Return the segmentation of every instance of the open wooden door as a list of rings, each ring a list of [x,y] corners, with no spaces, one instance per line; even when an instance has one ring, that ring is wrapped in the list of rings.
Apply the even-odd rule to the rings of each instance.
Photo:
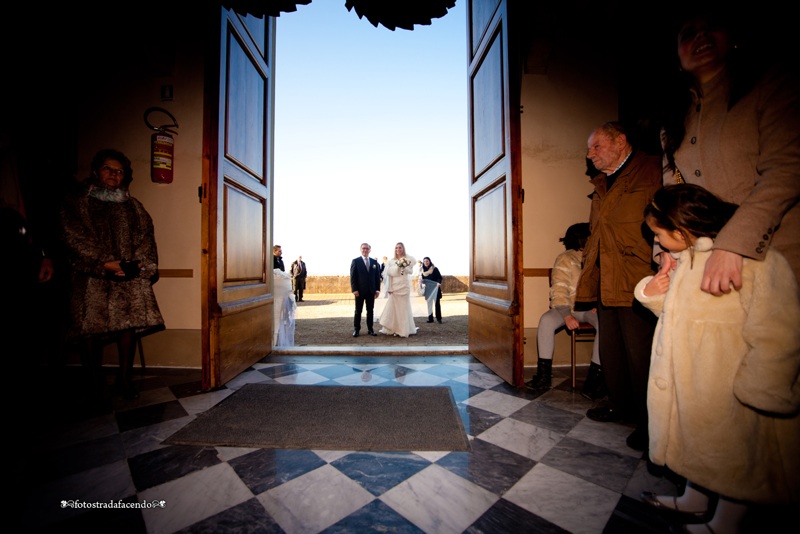
[[[522,199],[520,163],[519,74],[510,58],[514,50],[509,21],[509,0],[468,0],[468,80],[470,165],[469,170],[471,252],[470,257],[470,287],[467,297],[469,308],[469,352],[510,384],[520,387],[524,385],[522,254]]]
[[[239,15],[228,9],[216,7],[217,12],[210,14],[210,34],[218,36],[218,40],[211,38],[207,56],[204,130],[203,222],[202,361],[204,390],[219,387],[271,352],[273,327],[272,309],[272,240],[275,18],[265,16]]]

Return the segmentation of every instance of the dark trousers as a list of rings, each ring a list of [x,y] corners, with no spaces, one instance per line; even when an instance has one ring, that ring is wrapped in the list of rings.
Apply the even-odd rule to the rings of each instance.
[[[652,344],[655,325],[657,320],[654,314],[642,306],[637,300],[631,307],[618,307],[598,306],[599,340],[600,359],[609,393],[610,407],[631,420],[640,428],[647,430],[647,388]]]
[[[304,290],[305,286],[305,279],[292,279],[295,299],[297,301],[303,299]]]
[[[368,331],[373,331],[374,293],[367,296],[360,295],[355,297],[354,331],[360,331],[361,325],[361,317],[365,302],[366,304],[366,320]]]

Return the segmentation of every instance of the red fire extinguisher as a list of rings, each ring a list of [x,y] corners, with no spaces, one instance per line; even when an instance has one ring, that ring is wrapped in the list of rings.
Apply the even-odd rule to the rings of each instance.
[[[169,129],[173,127],[177,128],[178,124],[175,118],[165,109],[156,107],[146,109],[144,116],[145,124],[157,133],[151,135],[151,180],[155,183],[160,183],[167,184],[172,183],[173,179],[174,145],[174,138],[172,134],[177,135],[176,131]],[[170,124],[156,127],[151,124],[148,118],[151,113],[156,111],[166,114],[174,122]]]

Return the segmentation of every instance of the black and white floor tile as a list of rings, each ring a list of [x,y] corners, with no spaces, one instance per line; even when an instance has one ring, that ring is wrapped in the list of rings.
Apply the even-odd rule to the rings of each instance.
[[[21,412],[26,439],[15,446],[22,450],[8,458],[23,495],[16,513],[20,531],[169,533],[242,532],[329,534],[371,532],[414,533],[587,533],[670,532],[672,525],[638,500],[642,490],[675,494],[681,481],[647,462],[646,456],[625,446],[632,428],[623,424],[594,422],[584,415],[593,404],[571,390],[567,376],[559,370],[559,385],[539,398],[510,386],[470,356],[356,357],[302,356],[264,359],[217,391],[200,392],[200,370],[150,369],[139,378],[140,398],[132,402],[115,397],[109,413],[85,413],[75,394],[79,367],[47,372],[40,400]],[[472,446],[469,452],[429,452],[409,451],[388,453],[314,450],[282,450],[164,445],[162,441],[246,383],[314,384],[365,387],[390,385],[450,387]]]

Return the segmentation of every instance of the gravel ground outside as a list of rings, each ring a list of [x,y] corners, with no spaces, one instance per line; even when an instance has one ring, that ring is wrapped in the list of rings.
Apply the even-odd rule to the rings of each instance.
[[[427,323],[427,304],[423,297],[412,296],[412,307],[419,332],[406,338],[384,335],[372,336],[366,335],[366,313],[362,313],[362,335],[356,338],[352,337],[354,308],[354,298],[352,294],[310,294],[306,293],[303,302],[298,302],[295,317],[295,346],[334,346],[339,345],[376,346],[455,346],[468,344],[468,315],[466,299],[466,293],[444,294],[441,302],[443,318],[443,323]],[[377,321],[386,301],[378,298],[375,305],[375,331],[379,333],[380,327]]]

